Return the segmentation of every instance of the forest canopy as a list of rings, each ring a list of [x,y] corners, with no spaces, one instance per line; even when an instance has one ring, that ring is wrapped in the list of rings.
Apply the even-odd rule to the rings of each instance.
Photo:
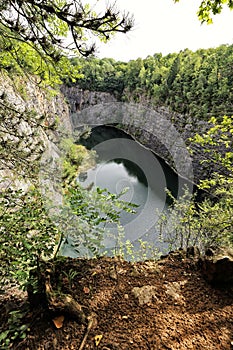
[[[80,70],[82,77],[76,82],[81,88],[98,91],[104,91],[112,93],[122,101],[130,101],[145,103],[148,101],[155,105],[165,105],[169,107],[173,110],[180,113],[203,119],[208,119],[212,116],[232,115],[233,111],[233,70],[232,66],[233,58],[233,45],[222,45],[216,48],[204,49],[200,49],[195,52],[188,49],[183,50],[178,53],[172,53],[164,56],[160,53],[157,53],[144,59],[140,58],[127,62],[121,62],[106,58],[107,59],[88,58],[87,60],[72,59],[72,65],[83,66]]]

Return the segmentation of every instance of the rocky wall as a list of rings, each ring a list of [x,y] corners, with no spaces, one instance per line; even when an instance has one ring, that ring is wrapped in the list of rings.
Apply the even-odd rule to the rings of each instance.
[[[105,92],[96,92],[84,90],[75,87],[61,86],[61,93],[55,93],[51,89],[42,89],[34,78],[26,79],[18,76],[11,78],[3,72],[0,72],[0,106],[2,115],[7,104],[7,114],[1,116],[0,145],[12,145],[23,151],[23,155],[29,160],[37,160],[46,149],[55,149],[59,130],[71,132],[86,124],[90,126],[105,124],[117,125],[146,147],[150,149],[169,164],[177,173],[195,183],[201,178],[207,178],[209,169],[199,163],[199,151],[198,146],[194,145],[195,151],[192,160],[187,149],[188,140],[197,130],[202,131],[206,129],[206,124],[188,117],[174,113],[163,107],[153,108],[139,104],[118,102],[114,96]],[[0,168],[0,177],[12,177],[14,172],[9,165],[2,162]],[[33,118],[26,117],[28,111],[33,114]],[[11,109],[17,112],[12,114]]]
[[[91,125],[112,124],[116,125],[128,133],[145,146],[150,149],[169,164],[173,169],[183,177],[187,178],[191,181],[196,183],[199,179],[208,177],[209,167],[204,167],[199,160],[200,149],[198,145],[190,145],[195,150],[192,159],[187,148],[189,138],[193,136],[197,131],[202,132],[207,129],[207,123],[169,111],[169,109],[164,107],[148,107],[141,104],[125,103],[118,102],[115,97],[108,93],[85,91],[76,87],[62,87],[62,92],[69,103],[72,124],[74,129],[78,129],[84,124]]]
[[[30,77],[27,78],[18,76],[11,77],[3,71],[0,74],[0,116],[1,120],[0,129],[0,147],[2,154],[0,166],[0,170],[1,188],[13,183],[19,187],[23,187],[27,184],[26,180],[19,180],[19,177],[25,177],[30,165],[36,160],[38,160],[46,149],[56,149],[57,131],[56,126],[61,124],[63,130],[71,131],[71,125],[69,119],[69,110],[62,93],[56,93],[51,89],[47,89],[40,87],[36,78]],[[31,175],[27,173],[27,178]]]

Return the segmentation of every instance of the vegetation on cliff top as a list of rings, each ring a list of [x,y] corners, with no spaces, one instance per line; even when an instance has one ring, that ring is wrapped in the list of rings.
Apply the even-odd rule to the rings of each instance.
[[[208,120],[212,116],[219,117],[225,115],[232,115],[233,111],[233,72],[232,68],[233,56],[233,45],[222,45],[216,48],[203,49],[193,52],[187,49],[178,53],[174,53],[164,56],[159,53],[157,53],[144,59],[139,58],[126,63],[116,61],[112,59],[105,59],[89,58],[85,60],[81,59],[72,59],[72,64],[80,68],[79,72],[83,75],[76,83],[82,88],[97,91],[104,91],[112,93],[120,100],[125,101],[133,101],[137,103],[149,103],[156,106],[160,105],[167,106],[173,110],[182,114],[189,115],[193,118]]]

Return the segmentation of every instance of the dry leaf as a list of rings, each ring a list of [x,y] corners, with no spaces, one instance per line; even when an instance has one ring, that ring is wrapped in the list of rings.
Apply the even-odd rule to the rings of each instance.
[[[62,315],[57,317],[56,317],[52,320],[54,324],[56,327],[57,328],[61,328],[63,326],[64,316]]]
[[[104,335],[97,335],[94,337],[95,341],[95,345],[98,346],[103,336]]]

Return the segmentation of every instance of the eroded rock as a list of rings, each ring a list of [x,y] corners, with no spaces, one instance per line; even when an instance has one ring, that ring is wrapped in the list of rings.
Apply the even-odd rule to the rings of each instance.
[[[181,287],[185,285],[188,282],[185,280],[183,281],[171,282],[166,284],[166,294],[172,297],[175,301],[179,301],[185,304],[185,301],[183,296],[181,292]]]
[[[152,299],[154,299],[158,302],[158,298],[156,296],[156,287],[148,285],[146,285],[142,287],[134,287],[132,290],[132,292],[136,298],[138,298],[140,306],[141,305],[147,304],[152,302]]]

